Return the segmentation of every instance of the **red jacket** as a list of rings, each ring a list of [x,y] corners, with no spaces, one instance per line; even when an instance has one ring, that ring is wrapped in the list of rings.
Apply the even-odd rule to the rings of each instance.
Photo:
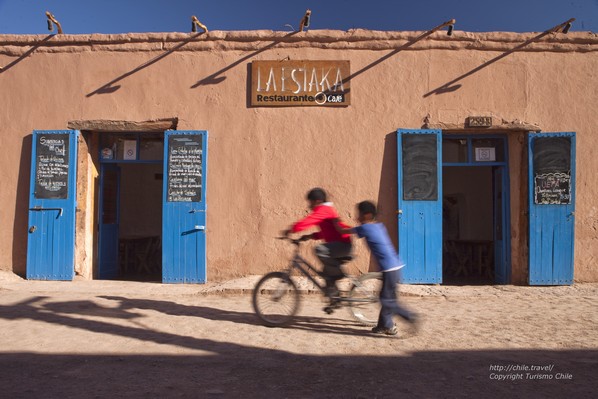
[[[294,224],[291,231],[294,233],[302,231],[314,226],[318,226],[321,231],[314,233],[314,239],[322,239],[326,242],[333,242],[338,241],[350,243],[351,241],[350,235],[346,234],[341,235],[336,229],[333,221],[339,217],[337,212],[330,202],[327,202],[320,205],[316,206],[308,216]],[[348,228],[349,226],[339,221],[339,225],[344,228]]]

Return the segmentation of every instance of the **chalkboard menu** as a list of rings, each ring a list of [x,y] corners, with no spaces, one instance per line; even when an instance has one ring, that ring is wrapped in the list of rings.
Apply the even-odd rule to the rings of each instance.
[[[536,174],[535,177],[534,187],[535,193],[535,204],[571,204],[571,198],[570,191],[571,183],[571,177],[570,173],[563,173],[553,172],[555,173]]]
[[[541,137],[534,139],[533,144],[534,197],[536,204],[571,204],[571,137]]]
[[[66,199],[68,195],[69,163],[69,134],[43,134],[37,136],[36,147],[35,183],[34,196],[38,199]]]
[[[541,174],[555,172],[568,172],[571,168],[571,137],[540,137],[533,140],[533,166],[535,174]]]
[[[201,201],[202,182],[202,137],[199,135],[170,135],[168,141],[168,185],[167,200],[170,202],[197,202]]]
[[[404,134],[402,140],[403,200],[427,200],[434,201],[438,199],[437,137],[432,134]]]

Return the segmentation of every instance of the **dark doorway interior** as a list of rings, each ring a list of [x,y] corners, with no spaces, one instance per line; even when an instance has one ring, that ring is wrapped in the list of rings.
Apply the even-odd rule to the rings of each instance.
[[[495,279],[494,266],[494,222],[493,183],[494,175],[492,166],[444,166],[443,171],[443,283],[461,285],[494,284]]]
[[[163,168],[161,164],[131,163],[119,164],[121,171],[119,204],[120,204],[119,243],[119,255],[120,277],[127,280],[148,281],[160,281],[162,276],[162,248],[161,244],[162,228],[162,173]]]

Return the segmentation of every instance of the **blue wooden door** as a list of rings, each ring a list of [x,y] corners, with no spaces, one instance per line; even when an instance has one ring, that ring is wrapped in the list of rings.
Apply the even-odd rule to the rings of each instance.
[[[541,133],[528,135],[529,161],[529,285],[565,285],[572,284],[573,280],[575,188],[575,133]]]
[[[119,263],[119,231],[120,209],[119,199],[120,187],[120,169],[117,164],[106,163],[102,163],[100,176],[99,217],[99,246],[98,263],[99,265],[98,278],[103,279],[109,279],[116,278],[120,272]]]
[[[398,177],[398,240],[399,254],[406,263],[406,267],[402,270],[402,281],[408,283],[442,283],[442,215],[441,130],[411,130],[399,129],[397,133]]]
[[[48,280],[72,280],[74,275],[76,189],[78,131],[65,130],[61,131],[34,131],[33,136],[28,226],[27,269],[27,279]]]
[[[163,246],[163,283],[206,283],[206,213],[207,131],[166,131],[164,141],[164,169],[165,173],[163,195],[163,230],[162,234]]]

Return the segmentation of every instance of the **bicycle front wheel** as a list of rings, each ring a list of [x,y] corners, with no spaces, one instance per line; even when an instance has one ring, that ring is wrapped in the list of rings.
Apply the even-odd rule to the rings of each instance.
[[[287,273],[279,272],[271,272],[262,277],[255,286],[252,298],[253,307],[256,314],[263,324],[270,327],[283,326],[289,324],[298,311],[300,299],[298,288]]]
[[[377,325],[380,309],[380,302],[379,297],[382,286],[382,273],[368,273],[359,277],[355,282],[350,291],[349,297],[350,309],[353,317],[359,322],[364,325],[371,326]]]

